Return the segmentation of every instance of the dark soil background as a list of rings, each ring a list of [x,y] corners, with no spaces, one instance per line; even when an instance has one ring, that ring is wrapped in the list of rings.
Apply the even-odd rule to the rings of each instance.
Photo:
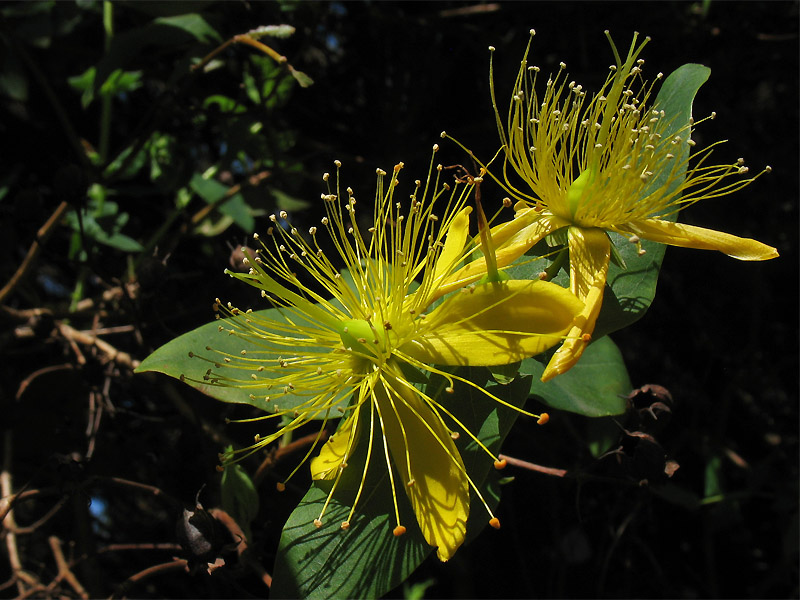
[[[265,216],[292,198],[314,203],[322,189],[321,174],[340,158],[345,181],[364,196],[373,190],[375,169],[405,161],[409,180],[421,177],[443,129],[481,156],[490,158],[499,146],[488,91],[488,45],[494,45],[498,100],[504,104],[532,27],[537,31],[530,60],[547,73],[566,61],[572,78],[595,91],[614,59],[603,31],[610,30],[619,48],[626,49],[634,30],[653,39],[644,51],[646,79],[694,61],[712,69],[693,106],[696,117],[718,113],[695,131],[699,147],[724,139],[713,155],[720,164],[744,157],[754,173],[769,164],[774,171],[733,196],[698,204],[683,213],[681,220],[763,241],[778,248],[781,258],[764,263],[743,263],[717,253],[668,248],[655,301],[643,320],[612,336],[623,351],[634,387],[660,383],[673,396],[672,416],[651,433],[680,468],[668,481],[643,446],[624,439],[625,460],[615,471],[591,455],[587,444],[604,424],[561,413],[544,429],[519,420],[503,448],[508,455],[594,477],[565,479],[519,470],[498,507],[503,529],[485,531],[445,565],[430,557],[392,597],[411,597],[426,586],[425,597],[798,597],[798,2],[332,2],[118,2],[113,5],[114,36],[127,42],[104,53],[102,3],[0,3],[0,285],[10,281],[34,243],[41,244],[34,263],[0,301],[0,411],[3,496],[22,492],[2,530],[0,596],[46,597],[130,595],[136,597],[263,597],[269,593],[258,571],[231,558],[215,574],[184,572],[174,531],[182,506],[191,506],[199,489],[205,507],[219,505],[217,454],[228,440],[247,445],[255,430],[223,421],[244,414],[164,377],[132,376],[132,365],[175,336],[211,320],[215,296],[248,306],[257,299],[222,273],[234,248],[252,232],[226,223],[197,195],[186,194],[193,176],[213,166],[223,185],[243,184],[243,201],[262,230]],[[199,13],[223,41],[260,25],[288,23],[297,29],[290,39],[263,38],[315,82],[300,89],[284,71],[268,72],[270,60],[242,44],[223,51],[218,68],[190,77],[187,66],[220,43],[153,30],[153,18]],[[303,492],[302,482],[282,495],[274,493],[274,480],[294,467],[292,455],[260,480],[261,511],[253,524],[253,549],[258,563],[270,572],[282,524]],[[142,72],[140,83],[114,93],[105,158],[100,131],[101,100],[81,106],[81,92],[67,82],[93,65],[103,74],[115,69]],[[138,244],[105,240],[74,216],[82,206],[87,220],[99,187],[115,207],[92,217],[104,232],[119,231]],[[249,101],[246,77],[285,82],[260,104]],[[246,109],[236,115],[205,99],[218,94],[233,98]],[[466,164],[463,152],[445,142],[439,161]],[[131,146],[135,157],[124,169],[105,168]],[[298,225],[317,220],[313,208],[293,210]],[[500,189],[483,186],[483,203],[501,199]],[[252,474],[260,460],[244,463]]]

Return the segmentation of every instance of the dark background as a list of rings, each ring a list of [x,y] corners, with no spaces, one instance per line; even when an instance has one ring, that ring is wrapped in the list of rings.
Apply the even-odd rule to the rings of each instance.
[[[440,131],[446,130],[481,157],[491,157],[499,146],[488,91],[488,45],[494,45],[498,101],[504,106],[531,28],[537,29],[530,60],[547,73],[566,61],[572,77],[590,91],[601,85],[613,57],[602,30],[609,29],[623,53],[634,30],[653,38],[644,51],[646,79],[694,61],[713,70],[693,105],[696,118],[717,112],[694,133],[699,146],[727,139],[713,154],[720,164],[744,157],[754,172],[769,164],[774,171],[733,196],[698,204],[683,213],[681,220],[763,241],[778,248],[781,258],[764,263],[743,263],[717,253],[669,248],[655,301],[643,320],[613,336],[623,351],[634,387],[654,382],[669,388],[675,401],[671,420],[655,437],[680,467],[671,480],[635,485],[650,465],[634,461],[611,473],[586,447],[597,425],[563,413],[542,429],[520,419],[506,442],[505,453],[539,463],[603,477],[561,479],[518,470],[498,509],[504,529],[485,531],[444,566],[431,558],[410,578],[410,583],[432,582],[425,597],[798,597],[798,349],[798,4],[794,2],[293,3],[199,2],[114,3],[115,35],[144,29],[156,16],[200,12],[224,40],[262,24],[289,23],[298,30],[289,40],[264,39],[316,82],[309,89],[291,85],[280,103],[248,108],[266,125],[258,135],[235,135],[240,124],[202,100],[215,93],[242,99],[242,74],[254,65],[255,50],[237,45],[220,55],[224,66],[186,83],[187,57],[202,57],[217,45],[179,38],[136,46],[119,65],[143,72],[143,86],[114,97],[109,159],[155,130],[172,136],[157,162],[166,174],[156,178],[146,166],[125,176],[107,176],[80,156],[70,138],[97,147],[99,101],[82,108],[79,93],[66,82],[103,58],[102,5],[98,3],[0,4],[3,97],[0,107],[0,284],[9,281],[41,227],[63,199],[73,211],[86,204],[86,185],[102,183],[127,217],[122,232],[147,246],[146,252],[126,251],[99,243],[66,221],[56,227],[27,277],[4,299],[0,320],[0,421],[4,429],[3,468],[15,490],[39,491],[16,507],[18,554],[36,597],[76,593],[57,574],[51,538],[59,540],[74,572],[93,597],[125,592],[142,597],[263,596],[268,592],[252,571],[234,563],[211,576],[174,570],[119,588],[127,578],[180,553],[176,547],[152,548],[141,544],[175,543],[174,522],[204,484],[201,500],[207,507],[219,504],[217,454],[226,438],[245,445],[254,430],[224,423],[224,418],[243,414],[163,377],[132,376],[129,363],[70,338],[60,324],[80,330],[123,327],[100,337],[138,361],[175,336],[212,319],[211,302],[218,296],[246,306],[257,300],[222,273],[232,249],[251,233],[235,226],[205,235],[189,218],[205,206],[196,196],[156,238],[152,235],[174,212],[174,197],[195,173],[217,164],[225,184],[241,183],[260,170],[270,171],[264,183],[246,188],[245,201],[254,211],[272,212],[281,193],[313,203],[322,190],[320,175],[341,159],[345,184],[371,194],[375,168],[406,162],[408,180],[422,176]],[[270,571],[282,524],[302,493],[302,483],[278,497],[268,475],[260,487],[261,511],[253,524],[256,559]],[[0,595],[19,594],[6,544],[0,562]],[[441,162],[467,162],[453,144],[442,144]],[[238,163],[224,147],[245,147],[252,164]],[[316,220],[313,207],[293,213],[295,223]],[[502,198],[500,189],[483,186],[483,203]],[[290,456],[274,477],[292,469]],[[119,478],[153,487],[136,489]],[[112,544],[140,544],[125,551]]]

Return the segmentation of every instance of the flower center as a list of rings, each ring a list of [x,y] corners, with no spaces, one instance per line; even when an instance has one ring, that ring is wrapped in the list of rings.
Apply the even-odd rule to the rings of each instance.
[[[365,320],[343,320],[338,324],[338,329],[342,342],[347,349],[366,356],[384,359],[389,350],[387,337],[385,331],[375,327],[369,322]]]
[[[588,199],[587,196],[591,193],[589,189],[594,181],[597,173],[597,168],[588,168],[581,173],[572,183],[567,191],[566,198],[566,204],[570,215],[558,215],[563,217],[567,217],[574,221],[580,210]]]

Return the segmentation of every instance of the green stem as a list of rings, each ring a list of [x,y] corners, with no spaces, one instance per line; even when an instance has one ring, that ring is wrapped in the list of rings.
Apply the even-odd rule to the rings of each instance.
[[[111,96],[108,94],[101,94],[101,116],[100,125],[99,156],[102,165],[107,162],[110,140],[111,113],[112,111]],[[107,56],[110,51],[113,36],[113,3],[109,0],[103,1],[103,23],[105,35],[104,51]]]

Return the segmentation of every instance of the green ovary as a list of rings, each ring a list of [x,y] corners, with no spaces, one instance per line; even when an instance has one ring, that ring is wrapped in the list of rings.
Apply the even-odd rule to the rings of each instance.
[[[345,348],[364,355],[378,357],[388,351],[387,338],[385,333],[382,328],[377,328],[373,326],[366,320],[343,320],[338,325],[338,331]]]

